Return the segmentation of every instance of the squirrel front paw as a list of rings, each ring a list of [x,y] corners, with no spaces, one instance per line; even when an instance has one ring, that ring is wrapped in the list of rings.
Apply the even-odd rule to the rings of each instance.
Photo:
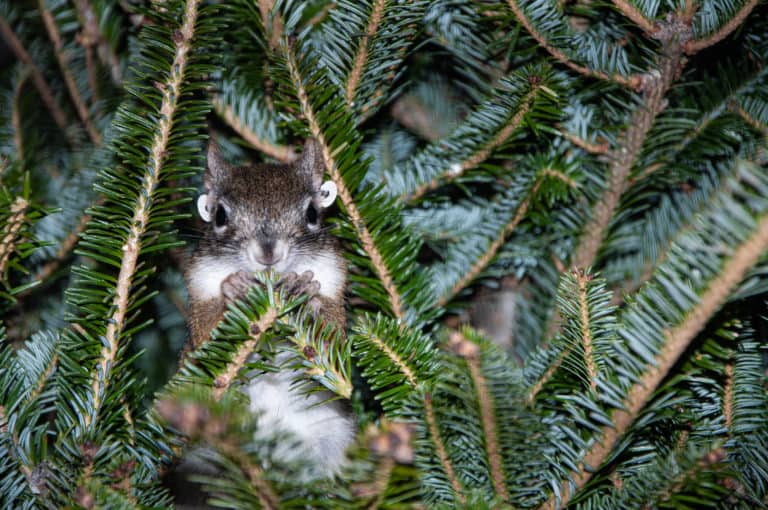
[[[243,270],[231,274],[221,282],[221,293],[227,303],[233,302],[244,297],[250,288],[258,281],[253,274]]]
[[[313,279],[314,275],[312,271],[306,271],[299,275],[294,272],[284,273],[281,278],[277,283],[277,287],[283,289],[290,296],[294,296],[306,295],[311,298],[318,294],[320,290],[320,283]]]

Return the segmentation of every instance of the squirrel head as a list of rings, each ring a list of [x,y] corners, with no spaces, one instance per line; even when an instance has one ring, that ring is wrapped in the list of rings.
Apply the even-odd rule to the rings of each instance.
[[[198,198],[198,212],[207,225],[205,240],[208,249],[220,255],[239,259],[246,270],[256,271],[273,268],[279,270],[290,265],[291,259],[323,248],[324,230],[322,226],[323,213],[336,199],[336,185],[331,181],[322,182],[325,166],[319,143],[309,138],[300,158],[291,164],[261,164],[237,167],[229,165],[222,158],[217,145],[213,142],[209,143],[207,167],[204,178],[205,193]]]

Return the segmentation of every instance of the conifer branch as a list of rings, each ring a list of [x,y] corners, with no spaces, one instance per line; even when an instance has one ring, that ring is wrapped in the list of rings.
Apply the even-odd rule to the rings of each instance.
[[[532,107],[539,89],[538,84],[533,84],[530,91],[523,97],[520,107],[517,111],[489,142],[468,158],[461,162],[454,163],[448,168],[428,182],[420,185],[410,195],[401,197],[402,200],[413,202],[428,192],[435,189],[439,186],[450,182],[459,177],[468,170],[476,167],[490,156],[494,149],[503,144],[520,126]]]
[[[724,368],[725,381],[723,395],[723,413],[725,420],[725,424],[727,432],[730,434],[732,430],[733,419],[734,377],[734,365],[729,361]]]
[[[16,151],[16,160],[23,163],[24,161],[24,148],[22,128],[22,121],[20,113],[20,107],[19,102],[21,98],[21,93],[30,69],[26,67],[14,88],[12,103],[11,121],[13,132],[14,144]]]
[[[529,194],[519,205],[516,212],[512,218],[500,232],[498,236],[493,240],[483,255],[477,259],[470,269],[452,286],[450,290],[439,299],[436,305],[438,307],[443,307],[477,277],[491,262],[506,240],[512,233],[525,216],[530,205],[532,196],[538,188],[538,182],[532,188]]]
[[[38,9],[43,19],[46,30],[54,48],[54,53],[60,68],[67,89],[76,111],[87,131],[90,139],[96,145],[101,144],[101,135],[95,128],[89,116],[87,107],[79,91],[76,83],[71,71],[68,60],[63,50],[63,43],[54,19],[50,11],[45,7],[44,0],[38,0]]]
[[[380,338],[374,335],[371,335],[366,338],[390,359],[394,364],[402,373],[412,388],[416,389],[418,382],[412,370],[403,359]]]
[[[476,391],[484,435],[484,441],[494,489],[497,495],[504,501],[509,501],[510,497],[509,492],[505,484],[505,477],[495,415],[495,404],[493,396],[488,389],[486,379],[481,369],[480,348],[475,344],[466,339],[461,332],[453,332],[449,338],[451,349],[466,361],[473,384]]]
[[[546,371],[536,382],[531,388],[526,397],[526,401],[530,406],[534,402],[538,394],[557,371],[562,364],[562,363],[571,353],[574,347],[570,346],[562,351],[555,360],[551,363]]]
[[[590,277],[587,272],[576,270],[575,277],[578,287],[578,298],[580,317],[581,335],[583,344],[585,363],[590,383],[590,388],[594,391],[597,387],[597,378],[598,372],[593,353],[593,342],[590,324],[591,323],[587,298],[587,287]]]
[[[374,269],[388,295],[393,314],[397,318],[402,320],[405,316],[405,311],[400,294],[379,250],[353,199],[351,190],[349,190],[338,168],[332,153],[318,122],[299,73],[298,66],[292,51],[287,48],[286,59],[288,70],[296,88],[300,105],[308,124],[310,132],[315,139],[320,144],[327,172],[336,185],[338,194],[357,233],[363,248],[370,258]]]
[[[632,4],[630,0],[613,0],[614,6],[625,16],[647,33],[652,35],[658,30],[658,26],[646,18],[639,10],[636,6]]]
[[[374,37],[382,20],[386,0],[374,0],[374,2],[366,32],[360,38],[360,43],[355,56],[353,66],[349,74],[345,88],[345,97],[348,109],[353,106],[357,87],[361,78],[366,61],[370,39]]]
[[[685,54],[692,55],[723,40],[741,25],[757,5],[760,0],[748,0],[737,13],[716,31],[703,38],[687,41],[684,45]]]
[[[385,499],[385,492],[390,482],[392,473],[396,464],[394,458],[390,456],[383,456],[379,461],[374,478],[370,494],[375,496],[366,508],[368,510],[378,510]]]
[[[0,238],[0,279],[6,274],[6,266],[16,248],[17,238],[20,231],[25,222],[26,216],[26,211],[29,204],[25,198],[18,196],[10,206],[10,213],[3,227],[2,234]]]
[[[594,473],[606,459],[620,438],[627,432],[651,397],[653,393],[693,340],[722,305],[747,272],[760,258],[768,248],[768,215],[760,218],[753,234],[733,251],[733,255],[725,262],[717,277],[713,279],[701,296],[698,304],[689,311],[681,323],[665,332],[665,342],[655,360],[654,364],[648,367],[641,379],[630,388],[624,402],[624,408],[613,412],[611,417],[613,425],[605,427],[583,458],[580,469],[569,476],[569,480],[563,482],[560,487],[560,500],[557,506],[554,494],[541,508],[546,509],[564,508],[572,498],[591,478]]]
[[[637,159],[647,136],[656,118],[666,106],[665,96],[679,69],[681,62],[681,53],[678,47],[670,49],[669,55],[661,57],[659,72],[646,75],[644,82],[643,104],[639,106],[632,115],[626,131],[621,138],[618,146],[609,152],[609,157],[611,161],[607,189],[597,201],[592,212],[592,216],[585,226],[582,236],[572,258],[571,266],[577,268],[585,268],[593,265],[614,212],[628,184],[629,174]]]
[[[220,96],[216,95],[212,97],[212,102],[215,110],[221,119],[249,144],[261,152],[279,161],[287,163],[295,160],[297,155],[293,147],[278,144],[274,144],[267,140],[263,139],[246,125],[235,113],[231,106],[225,104]]]
[[[51,90],[40,71],[23,45],[4,18],[0,16],[0,34],[5,40],[10,47],[17,59],[29,68],[32,75],[33,81],[41,97],[57,126],[61,129],[71,146],[76,145],[69,135],[68,130],[68,124],[66,116],[61,108],[57,103]]]
[[[221,375],[217,376],[214,382],[213,396],[218,401],[235,380],[239,372],[246,363],[248,358],[255,350],[261,338],[262,333],[271,328],[277,318],[279,312],[274,308],[268,308],[256,322],[251,323],[249,330],[251,335],[248,340],[244,341],[226,367]]]
[[[272,24],[269,23],[271,14],[274,7],[274,0],[258,0],[258,6],[261,17],[261,22],[266,34],[268,35],[268,43],[270,50],[278,49],[280,40],[282,36],[283,28],[283,22],[282,17],[276,14],[272,18]]]
[[[447,453],[445,446],[440,436],[436,420],[432,403],[432,398],[430,393],[426,393],[423,400],[425,412],[425,416],[429,432],[435,446],[438,456],[446,475],[450,482],[455,494],[461,505],[466,505],[466,498],[463,493],[463,489],[461,484],[457,477]]]
[[[638,75],[625,76],[618,74],[609,75],[603,72],[591,69],[585,66],[573,62],[564,52],[547,41],[543,34],[536,30],[517,0],[507,0],[508,5],[520,23],[538,43],[558,61],[573,70],[581,74],[586,76],[616,83],[629,88],[636,89],[640,87],[642,83],[642,78]]]
[[[123,253],[112,305],[115,309],[108,320],[102,349],[97,364],[99,368],[93,371],[92,388],[94,397],[93,408],[93,415],[85,417],[86,423],[97,416],[101,405],[101,394],[109,383],[109,371],[114,361],[129,305],[132,282],[137,266],[142,239],[150,219],[151,198],[154,194],[165,158],[168,143],[179,99],[182,95],[181,89],[198,13],[198,0],[187,0],[182,24],[174,38],[175,48],[174,57],[167,82],[162,85],[162,98],[158,123],[150,152],[149,164],[142,180],[142,188],[133,207],[132,225],[122,249]]]

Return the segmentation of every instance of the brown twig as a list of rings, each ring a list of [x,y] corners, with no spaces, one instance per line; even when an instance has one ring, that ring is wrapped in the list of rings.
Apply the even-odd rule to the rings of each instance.
[[[327,172],[336,185],[339,197],[350,218],[352,224],[355,228],[363,248],[370,258],[374,269],[388,295],[392,312],[396,318],[401,319],[405,318],[405,311],[401,296],[378,248],[373,239],[352,196],[352,192],[348,188],[342,177],[330,148],[321,129],[309,100],[301,78],[295,58],[291,51],[286,49],[287,65],[291,76],[296,87],[300,104],[312,135],[321,146]]]
[[[18,196],[10,206],[10,214],[7,219],[2,231],[2,236],[0,239],[0,279],[6,274],[6,266],[13,252],[15,251],[18,234],[25,222],[26,216],[26,210],[29,204],[25,198]]]
[[[604,140],[597,143],[592,143],[560,127],[559,132],[563,137],[574,145],[591,154],[598,155],[606,154],[610,147],[607,141]]]
[[[687,41],[684,45],[685,54],[692,55],[723,40],[742,24],[748,16],[757,5],[759,0],[748,0],[737,13],[716,31],[703,38]]]
[[[638,75],[633,75],[625,76],[618,74],[609,75],[603,72],[594,70],[574,62],[561,50],[555,47],[548,42],[543,35],[536,30],[519,4],[517,0],[507,0],[507,2],[520,23],[539,44],[539,45],[550,53],[556,60],[577,72],[586,76],[616,83],[629,88],[635,89],[639,88],[642,83],[642,78]]]
[[[63,132],[71,146],[77,145],[69,136],[67,119],[63,111],[57,103],[51,90],[44,78],[41,71],[35,64],[23,45],[4,18],[0,16],[0,33],[16,56],[18,60],[28,67],[32,75],[33,81],[43,101],[57,125]]]
[[[466,339],[462,333],[457,331],[452,333],[449,339],[452,350],[465,359],[477,395],[484,435],[484,439],[491,475],[492,484],[497,495],[504,501],[509,501],[510,496],[505,483],[505,478],[495,416],[495,404],[492,394],[488,391],[487,382],[480,366],[480,350],[477,345]]]
[[[97,18],[88,0],[74,0],[80,22],[83,29],[80,41],[86,50],[86,59],[88,59],[94,46],[98,44],[99,48],[98,53],[102,61],[109,67],[112,79],[115,84],[120,84],[122,81],[122,73],[119,60],[117,56],[101,33],[98,24]],[[96,83],[95,78],[95,72],[93,75],[89,65],[89,82]],[[91,85],[94,96],[97,91],[95,86]]]
[[[93,371],[92,387],[93,393],[93,413],[84,417],[87,426],[97,418],[102,402],[102,394],[109,382],[109,372],[119,347],[119,337],[124,326],[129,303],[129,298],[143,237],[150,219],[149,214],[149,203],[154,194],[166,155],[166,151],[179,99],[182,95],[181,90],[198,13],[198,0],[188,0],[185,7],[182,24],[177,32],[178,36],[174,38],[175,52],[167,82],[162,86],[162,98],[158,123],[150,152],[149,165],[142,180],[142,189],[133,208],[134,214],[126,241],[123,246],[123,253],[112,305],[114,311],[108,319],[102,349],[97,362],[98,368]]]
[[[253,147],[267,155],[281,162],[292,162],[298,157],[293,147],[275,144],[261,138],[244,123],[234,112],[231,106],[225,104],[220,96],[213,96],[212,101],[215,110],[222,120],[228,125],[242,138]]]
[[[723,412],[725,419],[726,430],[730,434],[732,430],[733,418],[733,407],[734,387],[733,389],[734,382],[733,378],[734,374],[734,368],[732,363],[727,363],[724,368],[725,384],[723,394]]]
[[[759,219],[754,234],[733,250],[731,258],[725,262],[718,276],[714,278],[701,296],[698,304],[686,314],[685,319],[677,326],[665,332],[665,341],[652,365],[648,366],[646,371],[639,381],[632,386],[628,392],[622,409],[614,411],[611,418],[612,424],[604,428],[584,457],[579,470],[571,473],[568,480],[562,483],[559,490],[560,498],[559,505],[555,504],[554,494],[541,508],[545,509],[564,508],[575,493],[589,481],[597,468],[605,461],[619,439],[626,433],[659,385],[693,340],[722,305],[747,272],[760,258],[768,248],[768,215]]]
[[[94,126],[90,119],[87,107],[81,96],[74,78],[71,71],[67,57],[63,49],[63,43],[58,28],[50,11],[45,7],[44,0],[38,0],[38,9],[43,19],[46,30],[51,41],[54,47],[54,52],[71,99],[80,118],[92,142],[98,146],[101,142],[101,136]]]
[[[348,110],[354,107],[354,102],[355,94],[361,78],[368,54],[368,46],[370,39],[375,36],[382,19],[386,0],[375,0],[372,9],[370,17],[365,34],[361,36],[360,43],[355,56],[353,66],[349,73],[345,89],[345,97]]]
[[[643,30],[647,33],[652,35],[658,30],[658,26],[654,23],[646,18],[632,3],[627,0],[613,0],[613,4],[621,13],[632,21]]]
[[[279,43],[282,36],[283,28],[283,19],[278,15],[272,16],[272,22],[270,25],[270,15],[274,7],[274,0],[258,0],[258,5],[261,17],[263,27],[268,36],[268,40],[269,48],[273,51],[279,47]]]
[[[463,488],[455,473],[444,444],[440,436],[434,413],[431,394],[427,393],[424,396],[425,416],[429,432],[434,444],[441,464],[459,502],[462,506],[466,504],[466,498],[463,493]]]
[[[16,149],[16,160],[23,163],[24,161],[24,152],[22,128],[22,122],[19,101],[21,97],[21,93],[24,85],[29,74],[29,68],[25,68],[18,80],[14,88],[12,103],[12,107],[11,122],[13,130],[14,145]]]
[[[277,311],[273,308],[268,308],[261,316],[258,320],[250,325],[250,335],[249,339],[242,343],[237,352],[232,359],[227,365],[225,371],[215,379],[214,384],[213,395],[215,399],[219,400],[235,380],[239,372],[245,364],[248,358],[255,350],[261,338],[261,335],[273,325],[278,315]]]
[[[506,141],[517,129],[522,123],[532,106],[539,89],[535,84],[528,93],[523,97],[520,107],[499,132],[486,144],[464,161],[455,163],[428,182],[421,185],[409,195],[401,197],[402,200],[413,202],[428,192],[463,175],[468,170],[474,168],[487,159],[495,149]]]
[[[584,355],[587,372],[590,382],[590,388],[594,391],[597,387],[597,383],[598,371],[593,354],[593,342],[592,333],[590,327],[591,319],[590,321],[589,309],[587,301],[587,288],[590,277],[585,272],[577,270],[575,276],[578,285],[581,334],[584,351]]]

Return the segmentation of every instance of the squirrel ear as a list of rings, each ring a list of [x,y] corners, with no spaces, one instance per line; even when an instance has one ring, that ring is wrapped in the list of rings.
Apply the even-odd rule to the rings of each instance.
[[[332,205],[337,195],[337,187],[334,182],[329,180],[323,183],[318,193],[319,199],[318,205],[322,208],[326,208]]]
[[[207,190],[212,190],[216,185],[222,181],[227,171],[227,165],[221,156],[219,146],[212,138],[209,142],[207,154],[207,164],[204,176],[204,185]]]
[[[305,143],[304,149],[298,164],[299,171],[305,175],[310,177],[313,189],[318,189],[322,181],[325,167],[322,151],[319,143],[310,137]]]
[[[203,194],[198,197],[197,204],[198,212],[201,218],[205,222],[210,222],[212,218],[211,213],[209,209],[209,198],[207,194]]]

